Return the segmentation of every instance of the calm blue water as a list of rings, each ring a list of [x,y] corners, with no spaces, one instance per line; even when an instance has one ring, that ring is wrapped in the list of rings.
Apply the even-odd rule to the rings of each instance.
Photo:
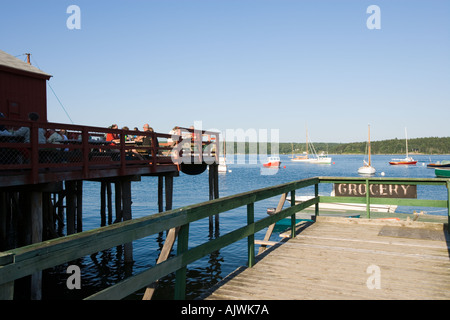
[[[155,264],[165,237],[153,236],[132,243],[134,264],[124,263],[122,247],[113,248],[71,263],[81,267],[82,277],[82,289],[69,291],[66,287],[67,274],[65,272],[68,264],[50,270],[44,274],[44,299],[77,299],[85,297],[107,286],[118,282]],[[282,164],[280,169],[264,169],[261,165],[251,164],[232,164],[228,166],[229,172],[219,175],[219,188],[221,197],[315,176],[358,176],[357,170],[362,164],[364,156],[350,155],[332,155],[333,165],[322,165],[291,162],[288,156],[281,156]],[[193,299],[238,267],[246,264],[246,238],[231,245],[188,266],[187,298]],[[392,166],[388,163],[393,156],[375,155],[372,159],[372,164],[377,170],[378,178],[384,171],[384,177],[420,177],[435,178],[434,170],[426,167],[427,163],[445,160],[450,160],[450,156],[414,156],[419,162],[414,166]],[[208,172],[198,176],[181,175],[174,179],[174,208],[209,200],[208,181]],[[132,182],[132,209],[133,219],[157,213],[157,178],[143,177],[141,182]],[[100,183],[86,181],[84,185],[83,221],[84,230],[100,227]],[[220,215],[220,227],[218,234],[224,234],[246,224],[246,206]],[[208,219],[191,224],[189,246],[195,246],[217,236],[209,233]],[[418,198],[447,200],[446,187],[418,186]],[[173,276],[168,276],[160,281],[154,296],[155,299],[173,299]],[[277,206],[279,196],[255,204],[255,219],[266,217],[267,208]],[[421,208],[399,207],[397,212],[411,213],[415,210],[424,210],[430,214],[447,215],[447,211],[439,208]],[[327,195],[331,192],[332,184],[325,184],[320,186],[320,194]],[[313,195],[315,190],[311,187],[297,192],[302,195]],[[133,299],[141,299],[143,291],[129,297]],[[263,239],[265,230],[256,235],[255,239]],[[274,234],[271,239],[278,240],[278,234]]]

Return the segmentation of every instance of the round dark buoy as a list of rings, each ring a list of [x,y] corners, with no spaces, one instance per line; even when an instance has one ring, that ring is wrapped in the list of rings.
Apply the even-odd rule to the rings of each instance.
[[[191,175],[197,175],[202,173],[207,169],[207,165],[206,163],[196,164],[188,164],[182,163],[181,166],[181,171],[186,174]]]

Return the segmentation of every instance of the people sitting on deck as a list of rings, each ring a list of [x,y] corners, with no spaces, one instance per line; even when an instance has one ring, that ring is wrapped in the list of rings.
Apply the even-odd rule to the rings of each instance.
[[[108,132],[106,136],[106,141],[117,142],[121,141],[120,140],[118,133],[112,133]],[[118,129],[118,125],[117,124],[113,124],[108,128],[111,129]]]
[[[175,139],[178,137],[175,137],[180,135],[180,130],[179,126],[176,126],[168,133],[172,136],[171,137],[167,139],[168,145],[170,146],[174,146],[176,143],[176,141],[174,141],[174,137]]]
[[[30,141],[30,127],[26,126],[20,128],[12,133],[13,136],[23,137],[25,143],[29,143]],[[39,128],[38,131],[38,143],[44,144],[48,141],[46,141],[45,132],[46,132],[43,128]],[[28,116],[29,120],[34,121],[38,121],[39,119],[39,115],[34,112],[30,112]]]
[[[136,132],[135,136],[134,134],[133,137],[134,142],[138,136],[137,134],[139,131],[140,130],[136,127],[134,127],[134,131]]]
[[[23,138],[23,142],[26,143],[30,143],[30,126],[23,126],[17,130],[12,132],[12,136],[16,137],[20,137]],[[27,162],[29,161],[31,156],[30,149],[28,148],[21,148],[23,149],[19,149],[19,151],[22,155],[22,159],[19,161],[23,161]],[[46,131],[42,128],[38,128],[38,143],[41,144],[45,144],[47,141],[45,135]],[[37,121],[39,120],[39,116],[36,112],[32,112],[28,114],[28,119],[32,121]]]
[[[138,142],[143,142],[144,138],[148,136],[142,135],[138,135],[137,137],[136,135],[135,141]],[[150,127],[148,123],[143,125],[144,132],[149,132],[151,127]],[[153,131],[152,129],[151,131]]]
[[[138,147],[140,148],[136,148],[136,151],[145,158],[147,158],[151,157],[152,153],[152,136],[150,135],[141,135],[143,136],[138,136],[135,141],[138,142],[142,142],[142,144]],[[144,132],[147,133],[154,132],[153,128],[148,125],[150,124],[146,124],[142,127],[144,128]],[[157,145],[155,146],[158,147],[158,141],[156,140]]]
[[[49,137],[47,139],[47,143],[60,143],[63,139],[63,138],[60,133],[52,129],[49,129],[48,132]]]
[[[132,135],[126,134],[125,135],[125,141],[132,141],[134,140]],[[129,131],[129,127],[125,126],[121,128],[123,129],[121,130],[124,130]]]

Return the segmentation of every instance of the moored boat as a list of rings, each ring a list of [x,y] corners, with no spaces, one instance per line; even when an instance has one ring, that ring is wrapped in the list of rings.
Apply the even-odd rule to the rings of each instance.
[[[280,166],[281,162],[280,158],[278,157],[270,157],[266,160],[268,161],[262,165],[265,167],[274,167],[278,168]]]
[[[316,155],[316,158],[315,158],[310,161],[311,163],[324,164],[331,164],[332,160],[332,158],[327,155],[323,153]]]
[[[450,161],[446,160],[444,160],[440,162],[438,161],[434,163],[427,164],[427,167],[430,168],[441,168],[450,167]]]
[[[310,162],[312,159],[308,157],[308,155],[306,152],[304,155],[300,155],[295,157],[291,159],[291,161],[296,162]]]
[[[226,173],[227,171],[227,166],[225,157],[220,157],[219,159],[218,172]]]
[[[331,164],[333,159],[323,152],[322,151],[319,155],[317,153],[312,142],[309,141],[309,138],[308,131],[306,128],[306,150],[303,154],[291,159],[291,161],[296,162],[303,162],[321,164]],[[309,152],[310,148],[312,152],[312,157],[309,156]]]
[[[403,159],[391,159],[393,160],[389,162],[389,164],[394,165],[414,165],[418,162],[411,157],[407,157]]]
[[[450,178],[450,169],[448,168],[436,168],[435,171],[435,175],[438,177]]]
[[[370,135],[370,126],[369,124],[368,131],[368,161],[367,163],[364,159],[364,166],[363,166],[358,169],[358,173],[362,175],[371,175],[375,174],[376,170],[371,164],[371,154]]]
[[[418,162],[408,155],[408,145],[407,132],[405,127],[405,132],[406,150],[406,157],[403,159],[391,159],[393,160],[388,163],[391,165],[414,165]]]

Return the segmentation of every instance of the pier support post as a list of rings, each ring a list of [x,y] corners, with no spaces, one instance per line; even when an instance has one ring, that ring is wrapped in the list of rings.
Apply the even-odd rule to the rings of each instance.
[[[0,191],[0,251],[3,251],[8,249],[8,244],[7,246],[8,238],[8,218],[9,208],[8,204],[9,196],[7,192]]]
[[[165,178],[165,189],[166,203],[165,210],[167,211],[172,210],[173,196],[173,176],[171,175],[166,175]]]
[[[76,188],[76,228],[77,232],[82,232],[83,230],[82,214],[83,212],[82,207],[83,200],[82,202],[83,180],[79,180],[75,182]]]
[[[116,217],[115,222],[119,222],[122,221],[123,216],[122,211],[122,185],[120,181],[116,181],[115,184],[115,205]]]
[[[173,174],[166,174],[164,175],[159,175],[158,178],[158,208],[159,212],[167,211],[172,210],[173,200]],[[164,206],[164,194],[165,196],[165,209]]]
[[[132,219],[132,212],[131,207],[132,203],[131,198],[131,181],[129,178],[121,180],[122,198],[122,205],[123,205],[122,209],[123,221],[127,221]],[[124,244],[124,262],[133,262],[133,247],[131,242]]]
[[[100,194],[101,200],[101,226],[105,226],[107,221],[109,225],[110,224],[112,223],[112,197],[111,182],[103,180],[101,182],[101,196]],[[108,219],[106,219],[106,218],[106,213],[107,211]]]
[[[209,200],[219,199],[218,171],[218,164],[214,163],[214,164],[209,165]],[[219,228],[219,216],[218,214],[214,216],[215,222],[213,225],[213,218],[211,215],[209,218],[209,226],[210,232],[211,234],[215,226],[216,233],[218,232]]]
[[[42,242],[43,222],[42,197],[42,191],[32,191],[30,196],[31,214],[31,243],[37,243]],[[41,300],[42,296],[42,271],[39,271],[31,275],[31,300]]]
[[[73,181],[67,181],[65,182],[66,192],[66,221],[67,235],[70,235],[75,233],[76,223],[76,206],[77,202],[76,197],[76,183]]]
[[[100,212],[101,220],[100,225],[101,227],[106,226],[106,187],[107,183],[105,181],[101,181],[100,194]]]

